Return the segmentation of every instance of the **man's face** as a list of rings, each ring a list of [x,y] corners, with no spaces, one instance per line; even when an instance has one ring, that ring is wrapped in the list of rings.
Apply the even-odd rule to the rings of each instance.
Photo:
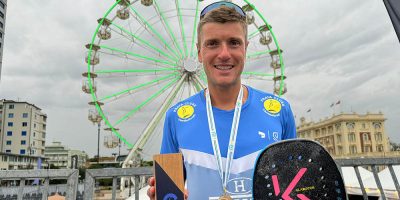
[[[208,81],[210,87],[228,87],[238,85],[240,85],[240,76],[243,70],[245,61],[246,51],[248,43],[245,39],[245,33],[240,23],[236,22],[229,23],[207,23],[203,25],[198,46],[198,56],[199,62],[203,63],[204,68]]]

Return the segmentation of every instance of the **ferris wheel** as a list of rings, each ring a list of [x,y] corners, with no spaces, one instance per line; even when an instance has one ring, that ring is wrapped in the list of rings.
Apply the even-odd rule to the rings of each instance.
[[[104,144],[110,148],[115,148],[119,143],[123,143],[132,150],[123,166],[128,166],[128,161],[133,159],[133,154],[151,143],[154,138],[159,138],[164,117],[166,110],[174,104],[192,95],[206,87],[207,83],[202,65],[198,62],[196,45],[197,35],[196,31],[201,9],[214,1],[200,0],[117,0],[97,21],[98,25],[89,43],[85,45],[87,52],[85,59],[88,68],[83,74],[84,78],[82,90],[91,96],[89,119],[94,122],[104,121],[109,133]],[[271,26],[250,0],[232,1],[242,7],[247,16],[249,45],[247,50],[246,61],[242,79],[244,83],[269,92],[282,95],[287,92],[282,55],[282,50],[279,46]]]

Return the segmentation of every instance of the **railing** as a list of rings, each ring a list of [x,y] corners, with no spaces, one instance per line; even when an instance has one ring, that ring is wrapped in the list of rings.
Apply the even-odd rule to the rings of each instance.
[[[77,190],[78,180],[78,170],[58,169],[56,170],[16,170],[0,171],[0,180],[19,180],[20,183],[17,196],[17,200],[23,200],[23,196],[25,184],[25,180],[40,179],[44,179],[44,187],[41,187],[41,194],[48,194],[49,183],[50,179],[67,179],[67,184],[66,199],[75,199]],[[47,195],[42,195],[42,200],[47,200]],[[4,189],[1,186],[0,189]],[[2,192],[4,194],[6,193]]]
[[[335,160],[338,166],[345,167],[349,166],[354,168],[363,196],[364,200],[368,200],[368,196],[361,177],[358,166],[359,167],[360,166],[366,167],[365,166],[371,167],[374,178],[382,199],[386,199],[385,193],[378,175],[378,171],[377,166],[387,166],[389,170],[398,195],[400,195],[400,188],[398,180],[395,173],[393,169],[393,165],[400,165],[400,159],[399,157],[395,157],[393,158],[369,158],[347,159],[337,159]]]
[[[85,177],[85,192],[84,199],[89,200],[93,199],[94,187],[95,179],[108,178],[112,178],[113,181],[112,186],[112,199],[115,200],[116,198],[117,178],[122,177],[133,177],[134,180],[135,200],[139,200],[139,183],[140,177],[149,176],[153,173],[150,167],[141,167],[139,168],[119,168],[97,169],[87,169]]]

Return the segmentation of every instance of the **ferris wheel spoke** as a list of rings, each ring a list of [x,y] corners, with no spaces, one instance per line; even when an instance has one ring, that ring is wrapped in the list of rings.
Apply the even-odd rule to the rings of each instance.
[[[123,32],[131,36],[142,43],[144,45],[156,51],[169,59],[174,62],[177,62],[177,59],[169,55],[165,52],[152,45],[148,42],[137,36],[129,31],[118,25],[112,22],[111,24]]]
[[[125,115],[118,120],[113,126],[115,127],[121,123],[126,120],[131,116],[137,112],[142,108],[153,100],[160,95],[166,90],[179,80],[179,78],[175,78],[155,93],[152,95],[147,99],[133,109]]]
[[[111,98],[116,98],[124,94],[130,93],[135,90],[137,90],[144,87],[151,85],[155,83],[161,82],[161,81],[169,79],[178,75],[178,73],[174,73],[166,76],[161,77],[145,83],[140,84],[136,86],[131,87],[127,89],[110,95],[100,98],[98,98],[100,102],[102,102]]]
[[[175,0],[176,5],[177,9],[177,13],[179,17],[179,24],[180,28],[183,41],[183,43],[185,51],[185,57],[189,56],[188,55],[187,43],[186,42],[185,34],[184,30],[181,10],[179,4],[179,0]]]
[[[93,72],[96,74],[107,74],[120,73],[124,74],[129,73],[141,73],[152,74],[157,75],[155,74],[160,74],[160,72],[167,72],[176,71],[179,69],[175,68],[167,68],[163,69],[132,69],[114,70],[100,70]]]
[[[177,64],[166,61],[142,55],[130,52],[127,52],[120,49],[115,48],[102,45],[99,46],[103,49],[111,50],[109,51],[114,52],[118,52],[123,54],[132,56],[138,58],[143,59],[149,61],[153,61],[153,62],[165,64],[171,66],[176,67],[176,65]]]
[[[180,57],[180,55],[173,49],[170,46],[166,41],[160,34],[159,32],[155,30],[153,26],[146,21],[132,6],[129,6],[130,9],[133,13],[135,15],[139,18],[141,23],[143,23],[146,30],[151,34],[155,34],[159,40],[163,43],[165,47],[169,49],[176,57],[178,60]],[[152,31],[150,31],[145,27],[147,27]]]
[[[156,1],[154,0],[153,3],[155,9],[157,13],[161,18],[162,23],[164,28],[165,28],[167,33],[168,33],[171,40],[176,49],[178,49],[179,52],[177,53],[180,53],[180,58],[183,58],[184,56],[181,48],[179,44],[177,44],[177,40],[174,33],[172,32],[171,27],[170,27],[168,22],[165,17],[164,14],[159,7]]]
[[[193,26],[192,39],[191,52],[190,50],[191,54],[191,57],[193,57],[194,51],[195,42],[195,38],[197,34],[197,30],[196,29],[199,17],[198,19],[197,15],[198,17],[199,7],[199,1],[196,1],[196,10],[194,22]]]
[[[264,55],[265,56],[266,54],[270,54],[270,53],[274,51],[272,50],[264,50],[262,51],[252,52],[247,54],[246,58],[249,59],[257,58]]]

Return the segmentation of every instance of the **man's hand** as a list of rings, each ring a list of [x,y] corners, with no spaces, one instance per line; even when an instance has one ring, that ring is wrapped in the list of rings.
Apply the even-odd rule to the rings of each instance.
[[[150,177],[148,180],[148,185],[150,186],[148,190],[147,191],[147,195],[149,196],[150,200],[155,200],[155,179],[154,177]],[[184,195],[185,200],[187,200],[188,196],[188,192],[185,188]]]
[[[148,190],[147,191],[147,195],[149,196],[150,200],[155,200],[155,179],[154,177],[150,177],[148,180],[148,185],[150,186]]]

